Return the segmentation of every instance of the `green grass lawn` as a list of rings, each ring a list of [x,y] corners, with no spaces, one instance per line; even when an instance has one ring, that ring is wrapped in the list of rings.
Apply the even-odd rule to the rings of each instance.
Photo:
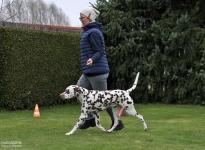
[[[125,126],[123,130],[110,133],[106,133],[95,127],[84,130],[77,130],[72,136],[65,136],[65,134],[72,129],[79,117],[80,113],[80,105],[67,105],[50,108],[42,108],[39,106],[41,117],[39,118],[33,118],[33,111],[20,111],[12,112],[0,111],[0,140],[1,142],[0,149],[39,150],[81,150],[141,150],[200,150],[205,149],[205,107],[201,106],[183,105],[160,105],[162,104],[135,105],[138,112],[143,115],[148,127],[148,131],[144,131],[141,121],[131,116],[120,116]],[[110,128],[111,122],[105,110],[101,114],[101,124],[107,128]]]

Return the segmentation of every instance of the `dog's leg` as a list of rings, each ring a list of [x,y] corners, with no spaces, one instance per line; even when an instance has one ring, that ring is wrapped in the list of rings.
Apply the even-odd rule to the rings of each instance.
[[[84,122],[87,117],[87,113],[81,113],[81,114],[76,124],[71,131],[65,134],[66,135],[72,135],[79,127],[82,123],[83,122]]]
[[[118,106],[113,106],[112,108],[114,120],[114,123],[112,127],[108,130],[108,132],[112,132],[117,126],[119,122],[119,118],[118,114],[121,108],[121,106],[117,105]]]
[[[134,105],[130,105],[126,110],[127,113],[139,119],[140,119],[143,124],[144,129],[146,132],[147,128],[147,124],[146,124],[144,119],[143,116],[138,113],[137,112],[134,107]]]
[[[100,113],[98,112],[94,113],[92,114],[94,114],[96,126],[102,130],[103,131],[107,132],[107,130],[103,127],[101,126],[100,121]]]

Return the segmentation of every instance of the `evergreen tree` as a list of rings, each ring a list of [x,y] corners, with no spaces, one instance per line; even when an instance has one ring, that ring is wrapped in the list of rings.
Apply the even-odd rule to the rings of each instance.
[[[198,103],[203,104],[205,96],[205,70],[204,68],[205,62],[204,58],[205,54],[205,33],[204,29],[205,21],[204,15],[205,11],[205,0],[108,0],[97,0],[96,5],[92,5],[101,11],[99,21],[103,23],[105,39],[109,63],[111,71],[108,83],[109,83],[109,89],[113,89],[118,88],[123,89],[127,89],[132,86],[135,76],[138,71],[140,72],[139,84],[136,90],[132,95],[136,102],[155,102],[178,103]]]

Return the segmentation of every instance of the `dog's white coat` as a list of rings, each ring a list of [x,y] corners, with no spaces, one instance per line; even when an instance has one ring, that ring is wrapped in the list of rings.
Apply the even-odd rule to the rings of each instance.
[[[82,105],[81,108],[81,114],[76,124],[70,132],[66,133],[66,135],[72,135],[79,127],[87,117],[87,113],[91,111],[94,114],[95,118],[96,126],[102,130],[106,132],[112,132],[118,124],[118,122],[119,118],[118,113],[122,107],[123,107],[126,112],[131,115],[141,120],[145,131],[147,130],[147,125],[144,120],[142,115],[138,114],[134,107],[134,103],[132,99],[129,94],[129,93],[135,89],[138,81],[139,73],[138,71],[133,87],[127,90],[128,91],[120,90],[110,90],[104,91],[88,90],[84,88],[80,87],[76,85],[71,85],[66,88],[65,92],[61,93],[60,96],[63,99],[69,99],[75,97],[77,97],[80,101]],[[114,125],[108,130],[101,126],[100,121],[100,117],[99,112],[105,109],[110,106],[112,106],[113,115],[115,120],[114,121]]]

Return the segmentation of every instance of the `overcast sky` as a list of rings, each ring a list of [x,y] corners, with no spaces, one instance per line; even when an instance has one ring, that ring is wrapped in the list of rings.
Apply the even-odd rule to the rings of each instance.
[[[69,17],[71,26],[80,27],[81,27],[81,23],[79,19],[80,15],[81,14],[79,14],[82,9],[86,7],[91,6],[90,3],[95,4],[96,4],[96,0],[44,0],[44,2],[46,2],[48,4],[52,2],[59,8],[61,8],[65,14]]]

